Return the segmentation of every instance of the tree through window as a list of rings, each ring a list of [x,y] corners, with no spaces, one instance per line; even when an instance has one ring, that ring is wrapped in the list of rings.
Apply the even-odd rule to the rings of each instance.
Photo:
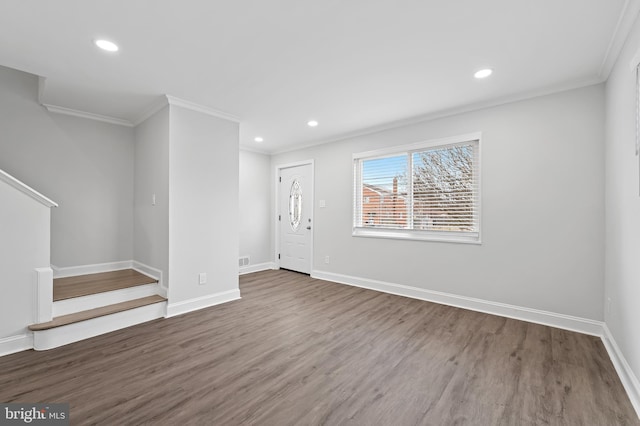
[[[355,184],[354,213],[354,235],[396,237],[400,238],[454,240],[479,242],[479,142],[479,138],[456,142],[434,143],[416,144],[396,152],[372,153],[354,156]]]

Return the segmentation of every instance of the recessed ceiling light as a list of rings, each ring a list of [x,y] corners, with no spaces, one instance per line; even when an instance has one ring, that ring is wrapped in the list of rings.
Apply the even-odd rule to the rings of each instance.
[[[119,47],[114,43],[110,41],[102,39],[100,39],[95,41],[96,46],[106,51],[113,52],[119,51]]]
[[[312,120],[308,121],[307,125],[310,127],[314,127],[318,126],[319,123],[315,120]]]
[[[482,69],[478,71],[474,74],[474,77],[477,79],[482,79],[487,77],[491,75],[493,71],[493,70],[488,68],[486,69]]]
[[[254,140],[254,141],[259,143],[263,142],[264,139],[261,137],[256,137]]]

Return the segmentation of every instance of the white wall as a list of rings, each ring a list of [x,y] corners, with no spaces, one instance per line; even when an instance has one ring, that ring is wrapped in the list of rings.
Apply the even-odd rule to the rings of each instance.
[[[240,150],[239,155],[239,256],[250,256],[250,266],[258,265],[272,262],[273,258],[271,238],[272,214],[271,205],[271,160],[269,155]]]
[[[636,103],[635,73],[629,68],[634,56],[640,49],[640,23],[636,23],[606,85],[606,278],[605,307],[608,299],[611,300],[610,311],[605,313],[606,323],[632,371],[637,385],[640,374],[640,335],[637,328],[640,323],[640,195],[639,158],[635,155]],[[635,389],[636,408],[640,411],[640,388]]]
[[[0,66],[0,126],[2,134],[0,138],[0,168],[59,203],[59,207],[52,211],[51,262],[58,267],[72,266],[126,260],[131,260],[133,252],[133,129],[79,118],[49,113],[37,103],[38,80],[36,76]]]
[[[162,271],[167,278],[169,263],[169,107],[167,106],[137,126],[135,130],[135,176],[134,180],[135,194],[134,217],[134,260]],[[153,205],[153,197],[155,193],[155,205]]]
[[[187,301],[202,300],[220,293],[238,290],[238,228],[239,124],[197,112],[171,105],[170,110],[169,187],[169,306]],[[200,286],[198,273],[207,273],[208,282]]]
[[[604,244],[604,85],[598,85],[420,123],[273,156],[271,166],[314,158],[315,162],[315,196],[316,200],[313,269],[317,271],[382,281],[596,320],[603,320]],[[390,240],[352,237],[352,153],[482,131],[482,245]],[[318,200],[326,200],[326,208],[318,208]],[[331,259],[328,265],[322,260],[328,255]]]
[[[29,347],[26,342],[27,326],[36,322],[36,274],[34,269],[49,267],[50,209],[3,182],[0,182],[0,269],[0,293],[4,296],[0,297],[0,356],[5,350],[11,352]],[[5,340],[12,337],[20,337],[16,343],[18,348]]]

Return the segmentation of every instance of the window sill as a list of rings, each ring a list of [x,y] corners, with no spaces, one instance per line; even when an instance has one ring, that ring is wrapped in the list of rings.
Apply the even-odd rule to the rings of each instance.
[[[371,228],[357,227],[353,229],[352,236],[357,237],[406,240],[417,241],[425,241],[468,244],[473,244],[480,245],[481,242],[479,233],[463,233],[428,231],[424,231],[401,229],[391,229]]]

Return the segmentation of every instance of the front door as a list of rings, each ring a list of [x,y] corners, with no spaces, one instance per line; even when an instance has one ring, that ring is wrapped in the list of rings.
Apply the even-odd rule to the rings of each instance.
[[[286,269],[309,274],[311,270],[311,246],[313,205],[312,182],[312,164],[299,165],[280,169],[279,183],[279,245],[280,267]]]

